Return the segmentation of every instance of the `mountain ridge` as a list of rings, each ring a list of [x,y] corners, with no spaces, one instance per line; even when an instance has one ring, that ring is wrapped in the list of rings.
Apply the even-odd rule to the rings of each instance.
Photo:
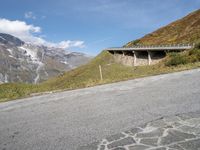
[[[4,33],[0,33],[0,43],[9,44],[17,46],[21,46],[22,45],[26,43],[24,42],[18,38],[14,36]]]
[[[91,58],[82,53],[76,52],[69,52],[61,48],[49,47],[41,45],[37,45],[29,43],[26,43],[18,38],[8,34],[0,33],[0,83],[14,82],[37,83],[58,75],[75,68],[88,62]]]

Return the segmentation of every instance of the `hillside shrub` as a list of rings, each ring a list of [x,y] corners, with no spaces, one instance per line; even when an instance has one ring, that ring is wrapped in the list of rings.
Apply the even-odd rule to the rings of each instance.
[[[132,42],[133,47],[134,46],[137,46],[139,44],[140,40],[138,39]]]
[[[183,64],[187,64],[188,62],[188,60],[185,55],[183,55],[180,53],[170,53],[169,56],[169,60],[164,64],[167,66],[175,66]]]
[[[189,54],[189,61],[193,63],[195,62],[199,62],[200,60],[200,49],[194,49],[190,51],[189,52],[188,56]]]
[[[195,49],[200,49],[200,42],[197,42],[195,45]]]

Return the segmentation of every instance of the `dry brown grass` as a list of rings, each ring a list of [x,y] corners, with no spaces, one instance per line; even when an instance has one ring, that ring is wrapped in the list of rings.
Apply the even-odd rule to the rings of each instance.
[[[125,46],[130,47],[134,45],[140,44],[145,45],[153,45],[166,44],[193,43],[197,42],[200,38],[200,9],[196,11],[192,13],[191,13],[185,17],[170,24],[155,31],[155,32],[148,34],[142,38],[137,40],[132,41],[125,45]]]

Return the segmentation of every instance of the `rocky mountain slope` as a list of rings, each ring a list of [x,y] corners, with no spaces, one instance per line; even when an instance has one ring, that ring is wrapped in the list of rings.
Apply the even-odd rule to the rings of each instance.
[[[22,41],[18,38],[11,35],[7,34],[0,33],[0,83],[15,82],[38,83],[42,81],[46,80],[51,77],[58,75],[64,72],[75,68],[79,66],[88,62],[91,58],[82,53],[72,52],[67,52],[66,50],[52,47],[48,47],[35,45],[26,43]]]
[[[140,44],[147,45],[167,44],[192,43],[199,41],[200,37],[200,9],[191,13],[185,17],[174,22],[166,26],[159,29],[152,33],[148,34],[142,38],[137,40],[132,41],[125,45],[127,47],[131,47],[131,46]]]

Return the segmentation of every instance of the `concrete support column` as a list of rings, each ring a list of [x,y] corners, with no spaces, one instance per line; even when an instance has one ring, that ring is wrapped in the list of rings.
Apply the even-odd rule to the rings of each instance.
[[[152,61],[151,56],[151,52],[150,51],[146,51],[148,52],[148,64],[151,65]]]
[[[124,57],[125,56],[125,52],[123,51],[122,50],[123,56]]]
[[[136,53],[138,52],[134,51],[133,50],[134,58],[134,66],[137,66],[137,54]]]

